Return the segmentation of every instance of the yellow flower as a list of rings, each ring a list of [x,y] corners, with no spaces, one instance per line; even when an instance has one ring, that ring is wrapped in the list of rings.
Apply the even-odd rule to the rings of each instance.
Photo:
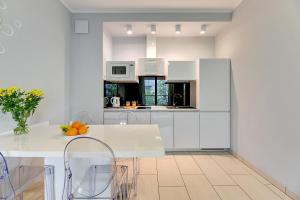
[[[5,94],[6,90],[2,88],[0,88],[0,97],[3,97]]]
[[[33,89],[35,90],[30,91],[29,94],[35,96],[39,97],[43,97],[44,96],[44,92],[41,90]]]
[[[11,86],[13,87],[10,87],[7,89],[8,91],[13,93],[14,92],[21,90],[21,88],[15,86]]]

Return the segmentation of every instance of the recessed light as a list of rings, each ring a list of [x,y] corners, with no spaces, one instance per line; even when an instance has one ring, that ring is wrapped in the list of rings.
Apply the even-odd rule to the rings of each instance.
[[[156,26],[157,25],[153,24],[150,26],[150,33],[152,34],[156,34]]]
[[[126,27],[126,31],[128,35],[134,34],[133,33],[133,29],[131,24],[128,24]]]
[[[179,24],[178,23],[175,27],[175,32],[176,34],[180,34],[181,32],[181,25]]]
[[[205,34],[208,30],[208,25],[204,24],[202,26],[201,24],[201,29],[200,34]]]

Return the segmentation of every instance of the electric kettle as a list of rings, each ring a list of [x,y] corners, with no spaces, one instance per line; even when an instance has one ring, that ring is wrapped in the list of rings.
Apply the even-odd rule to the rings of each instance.
[[[120,107],[120,97],[112,97],[110,100],[111,103],[113,107],[117,108]]]

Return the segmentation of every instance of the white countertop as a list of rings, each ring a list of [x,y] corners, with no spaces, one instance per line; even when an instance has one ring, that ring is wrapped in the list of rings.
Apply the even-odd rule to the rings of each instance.
[[[162,143],[159,129],[157,125],[91,125],[87,136],[96,138],[108,144],[114,151],[116,157],[159,157],[164,155],[164,149]],[[67,137],[63,135],[59,127],[60,126],[43,125],[32,127],[30,131],[27,135],[17,136],[10,134],[6,134],[0,135],[0,152],[2,152],[4,156],[11,157],[42,157],[46,158],[57,157],[63,157],[64,149],[66,145],[73,137]]]
[[[104,111],[123,111],[144,112],[199,112],[200,110],[196,108],[195,109],[189,108],[188,109],[174,108],[175,109],[171,108],[172,109],[165,107],[167,106],[145,106],[147,107],[151,107],[151,109],[142,109],[128,108],[124,107],[116,108],[111,107],[109,108],[104,108]]]

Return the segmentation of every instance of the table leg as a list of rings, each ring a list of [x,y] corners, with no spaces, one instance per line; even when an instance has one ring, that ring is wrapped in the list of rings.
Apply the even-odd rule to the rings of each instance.
[[[44,159],[45,169],[45,187],[49,186],[49,183],[50,185],[52,180],[54,184],[54,185],[51,192],[50,190],[48,195],[48,192],[46,188],[45,189],[45,200],[61,200],[62,198],[63,189],[64,183],[64,163],[63,158],[46,158]],[[48,176],[51,175],[53,176]]]

